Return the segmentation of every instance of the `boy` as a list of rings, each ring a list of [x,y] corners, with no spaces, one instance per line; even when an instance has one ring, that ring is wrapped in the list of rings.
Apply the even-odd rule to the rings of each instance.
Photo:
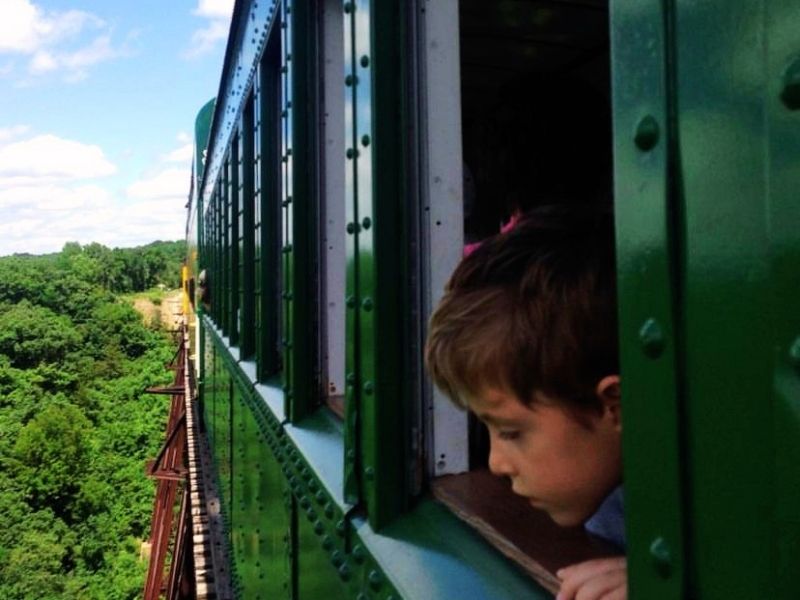
[[[487,240],[460,263],[448,283],[445,294],[431,318],[426,349],[426,364],[433,380],[453,401],[475,413],[488,427],[491,447],[489,465],[493,474],[510,477],[513,491],[527,498],[531,505],[547,512],[561,526],[581,525],[625,549],[622,505],[621,410],[617,334],[613,224],[610,215],[585,206],[551,206],[532,211],[511,230]],[[627,573],[624,558],[611,558],[577,564],[557,572],[563,583],[557,600],[625,600]]]

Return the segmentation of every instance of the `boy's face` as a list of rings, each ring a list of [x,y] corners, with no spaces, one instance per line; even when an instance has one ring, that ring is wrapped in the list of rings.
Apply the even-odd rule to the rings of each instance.
[[[590,414],[591,429],[580,423],[561,406],[540,393],[529,407],[523,404],[512,393],[497,389],[489,389],[469,403],[469,407],[488,427],[491,445],[489,468],[495,475],[509,476],[514,492],[527,498],[532,506],[546,511],[557,524],[564,526],[579,525],[593,514],[603,500],[621,481],[621,418],[618,399],[618,378],[616,378],[616,405],[610,407],[606,404],[602,415]]]

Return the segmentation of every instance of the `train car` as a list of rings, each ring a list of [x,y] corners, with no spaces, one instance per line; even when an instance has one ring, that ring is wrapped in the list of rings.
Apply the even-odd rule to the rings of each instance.
[[[236,0],[218,95],[199,116],[196,183],[187,236],[198,241],[194,278],[202,274],[197,343],[200,403],[221,502],[233,595],[246,599],[550,598],[558,590],[557,568],[612,551],[580,530],[561,530],[512,495],[506,484],[486,472],[486,441],[480,426],[433,390],[421,363],[427,320],[465,246],[497,231],[506,219],[567,189],[615,212],[624,420],[624,467],[629,598],[652,600],[686,598],[798,598],[796,577],[800,556],[800,298],[800,4],[791,0],[496,0]]]

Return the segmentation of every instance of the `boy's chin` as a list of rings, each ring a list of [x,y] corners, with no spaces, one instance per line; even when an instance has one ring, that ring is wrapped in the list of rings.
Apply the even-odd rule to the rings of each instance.
[[[583,524],[585,518],[581,515],[577,515],[571,512],[567,511],[552,510],[552,509],[538,505],[534,500],[529,503],[535,508],[545,511],[556,524],[562,527],[575,527]]]

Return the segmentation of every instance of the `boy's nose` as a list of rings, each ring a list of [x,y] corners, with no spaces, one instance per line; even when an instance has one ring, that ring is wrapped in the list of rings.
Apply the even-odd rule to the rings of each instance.
[[[512,475],[513,469],[506,455],[502,451],[499,446],[495,441],[490,441],[490,450],[488,462],[489,469],[494,475],[503,476]]]

